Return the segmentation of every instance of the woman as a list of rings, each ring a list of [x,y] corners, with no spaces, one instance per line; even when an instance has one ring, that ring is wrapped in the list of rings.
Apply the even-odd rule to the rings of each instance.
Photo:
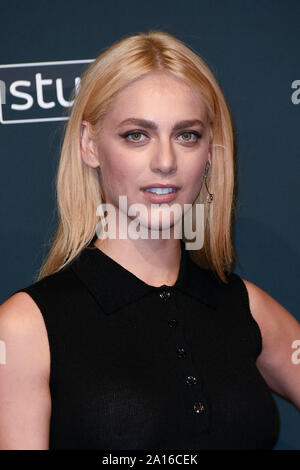
[[[108,48],[84,73],[66,129],[57,178],[59,221],[58,232],[36,283],[15,293],[1,305],[0,330],[7,349],[7,363],[1,366],[0,387],[0,447],[4,449],[245,449],[273,448],[277,435],[276,409],[271,393],[271,389],[300,407],[299,369],[291,360],[292,342],[300,337],[300,325],[290,313],[258,286],[232,273],[231,267],[235,258],[231,238],[232,217],[234,212],[234,173],[232,124],[227,104],[217,82],[205,63],[184,44],[169,34],[154,30],[125,38]],[[204,247],[188,253],[186,244],[175,236],[175,228],[182,227],[191,212],[185,209],[205,205],[204,224],[196,220],[196,235],[204,230]],[[116,217],[104,219],[104,210],[113,207]],[[122,205],[119,196],[126,196],[127,206]],[[115,222],[118,236],[114,238],[112,229]],[[140,204],[140,212],[135,212],[133,204]],[[101,213],[102,202],[108,204]],[[139,226],[143,236],[137,236]]]

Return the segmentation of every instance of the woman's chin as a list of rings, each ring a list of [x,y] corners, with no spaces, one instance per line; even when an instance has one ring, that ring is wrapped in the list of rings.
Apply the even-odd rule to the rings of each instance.
[[[171,238],[171,234],[174,233],[174,229],[176,225],[180,230],[181,226],[182,218],[175,219],[173,217],[168,220],[162,220],[162,218],[154,221],[149,220],[139,219],[139,227],[138,227],[141,238],[143,238],[142,234],[149,236],[144,238],[162,238],[162,234],[164,238]]]

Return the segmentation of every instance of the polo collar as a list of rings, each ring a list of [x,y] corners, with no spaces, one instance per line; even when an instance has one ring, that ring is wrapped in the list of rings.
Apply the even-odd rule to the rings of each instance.
[[[216,300],[214,288],[214,282],[212,278],[211,272],[201,268],[191,260],[186,249],[184,242],[180,239],[181,249],[181,255],[179,272],[175,284],[171,286],[163,285],[159,287],[148,285],[125,268],[107,255],[94,245],[95,237],[87,247],[83,249],[75,259],[70,263],[70,267],[77,276],[83,283],[98,303],[104,312],[109,315],[147,295],[165,290],[177,290],[197,299],[201,302],[214,309],[216,308]]]

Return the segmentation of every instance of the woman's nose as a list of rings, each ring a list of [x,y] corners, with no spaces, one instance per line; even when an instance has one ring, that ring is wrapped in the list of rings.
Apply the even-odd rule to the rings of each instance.
[[[152,159],[152,171],[159,171],[166,174],[172,173],[176,171],[177,167],[177,160],[175,151],[171,143],[167,137],[165,140],[160,142],[155,151],[155,153]]]

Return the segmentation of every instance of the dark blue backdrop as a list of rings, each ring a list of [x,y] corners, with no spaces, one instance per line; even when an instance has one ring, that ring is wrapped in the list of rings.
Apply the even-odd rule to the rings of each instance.
[[[237,272],[263,288],[300,320],[299,305],[299,149],[300,94],[297,90],[300,85],[300,65],[299,56],[300,30],[299,26],[300,4],[297,0],[245,0],[239,1],[213,0],[190,0],[184,4],[171,0],[153,0],[149,2],[113,0],[109,2],[95,1],[57,1],[19,2],[12,0],[1,6],[1,39],[0,64],[30,64],[39,62],[93,59],[107,46],[126,35],[157,28],[170,32],[189,45],[208,62],[221,84],[233,113],[238,145],[238,212],[235,234],[236,247],[242,267]],[[0,68],[0,81],[11,84],[18,80],[27,80],[30,84],[34,102],[29,111],[10,108],[11,103],[25,103],[7,93],[7,104],[2,106],[1,122],[9,119],[17,123],[0,123],[1,159],[1,252],[2,266],[0,303],[15,290],[31,283],[46,251],[45,244],[56,223],[54,208],[54,177],[58,160],[63,121],[20,122],[23,118],[39,118],[63,116],[63,107],[59,107],[53,87],[45,85],[44,102],[50,102],[54,98],[55,106],[48,109],[37,105],[36,90],[32,81],[36,73],[46,72],[39,79],[65,76],[66,100],[74,72],[69,63],[66,70],[27,67]],[[281,431],[276,449],[300,449],[300,414],[293,406],[275,395],[281,418]],[[77,71],[85,65],[74,63]]]

